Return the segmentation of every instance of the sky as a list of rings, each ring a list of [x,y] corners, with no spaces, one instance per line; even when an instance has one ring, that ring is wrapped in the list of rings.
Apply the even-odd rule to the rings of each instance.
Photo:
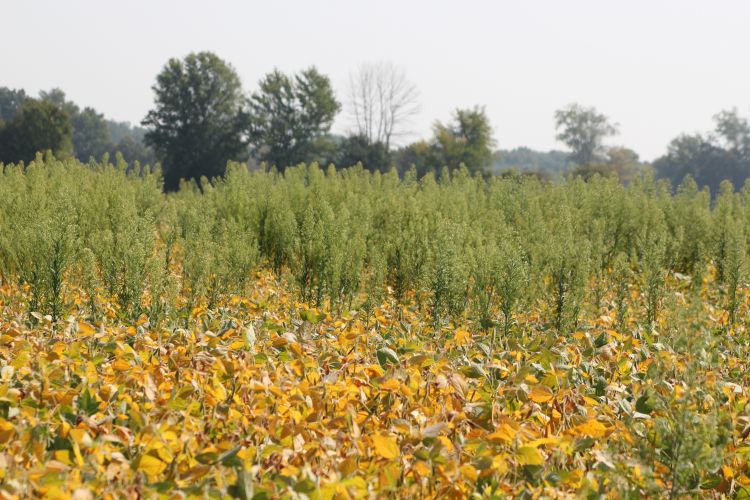
[[[234,66],[249,93],[256,89],[261,76],[275,68],[292,73],[313,65],[329,76],[344,108],[334,126],[335,133],[351,130],[347,99],[349,76],[361,63],[387,61],[401,67],[420,92],[421,111],[408,125],[410,141],[428,136],[435,120],[448,121],[456,108],[485,106],[499,148],[526,146],[541,150],[565,148],[555,140],[554,111],[572,102],[593,106],[619,124],[620,134],[608,143],[632,148],[648,161],[664,153],[670,140],[680,134],[710,131],[714,113],[736,106],[745,117],[750,115],[750,2],[743,0],[629,0],[525,0],[429,0],[290,0],[258,1],[130,0],[126,2],[75,0],[0,0],[3,30],[0,46],[0,86],[25,89],[32,94],[58,86],[80,106],[92,106],[112,119],[139,123],[153,104],[152,84],[167,60],[196,51],[211,50]]]

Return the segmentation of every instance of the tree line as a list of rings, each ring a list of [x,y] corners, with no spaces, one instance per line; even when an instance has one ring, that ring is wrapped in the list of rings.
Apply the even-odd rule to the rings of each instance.
[[[389,63],[363,64],[350,75],[347,102],[351,127],[346,135],[331,134],[331,127],[343,107],[328,77],[313,66],[291,75],[275,69],[261,78],[253,92],[246,92],[234,67],[209,51],[169,60],[153,84],[154,104],[139,126],[107,120],[91,106],[82,109],[57,88],[31,99],[24,91],[0,87],[0,162],[9,163],[32,160],[37,152],[50,150],[58,157],[73,156],[84,162],[120,152],[126,161],[161,165],[166,191],[175,191],[182,180],[223,177],[228,160],[280,170],[303,163],[333,164],[344,168],[360,163],[368,170],[384,172],[395,169],[402,175],[413,167],[418,177],[446,168],[451,171],[463,165],[472,173],[509,175],[513,170],[553,180],[570,174],[587,179],[595,175],[614,176],[628,184],[640,170],[653,170],[658,178],[669,179],[675,187],[688,175],[715,194],[724,178],[739,186],[750,174],[750,123],[734,109],[717,113],[715,130],[707,134],[681,135],[671,142],[665,155],[648,165],[630,148],[606,145],[618,132],[618,125],[594,108],[573,103],[555,112],[556,139],[567,146],[568,151],[537,152],[526,148],[496,152],[492,127],[483,106],[455,110],[449,122],[435,121],[430,137],[400,146],[395,145],[407,134],[410,118],[420,111],[418,89],[408,80],[404,71]]]
[[[181,179],[199,180],[203,176],[210,178],[222,175],[228,160],[261,164],[283,171],[287,167],[309,162],[350,166],[361,163],[369,170],[385,172],[395,167],[403,172],[414,164],[421,175],[437,167],[466,165],[471,171],[483,171],[490,164],[494,142],[488,118],[483,108],[458,109],[450,123],[435,122],[432,140],[419,142],[394,150],[393,140],[403,133],[409,117],[418,110],[416,89],[399,69],[389,64],[362,65],[352,76],[350,84],[350,99],[353,128],[347,136],[336,136],[330,133],[335,118],[343,107],[328,78],[313,66],[295,74],[286,74],[274,69],[259,81],[257,90],[247,95],[234,68],[213,54],[203,52],[189,55],[182,60],[172,58],[159,75],[154,86],[155,104],[142,123],[147,129],[146,142],[154,147],[164,167],[165,189],[175,190]]]
[[[92,158],[100,159],[106,154],[113,156],[119,151],[127,161],[154,165],[155,159],[154,151],[143,142],[146,130],[128,123],[105,119],[103,115],[91,107],[80,108],[77,104],[67,99],[65,93],[58,88],[40,92],[38,98],[32,98],[22,89],[0,88],[0,162],[9,163],[32,160],[37,152],[50,150],[59,158],[74,157],[84,162]]]

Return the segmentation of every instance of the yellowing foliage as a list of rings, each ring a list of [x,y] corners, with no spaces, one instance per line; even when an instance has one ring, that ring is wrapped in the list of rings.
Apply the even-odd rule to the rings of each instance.
[[[598,491],[612,492],[668,490],[679,477],[673,463],[639,454],[651,446],[675,446],[657,426],[672,410],[661,403],[675,397],[674,408],[694,409],[691,420],[709,414],[707,401],[690,399],[690,381],[696,377],[724,403],[733,437],[711,471],[702,471],[694,492],[721,495],[747,487],[750,423],[744,358],[728,352],[717,365],[692,366],[688,351],[658,350],[659,332],[641,334],[654,350],[645,352],[633,336],[611,330],[607,317],[590,316],[575,335],[544,334],[537,312],[517,315],[518,331],[531,334],[501,340],[489,357],[484,346],[490,336],[468,321],[434,329],[419,306],[395,307],[387,301],[370,317],[360,313],[317,310],[296,301],[286,285],[269,274],[259,274],[249,296],[232,298],[212,308],[195,307],[186,328],[153,328],[142,318],[132,324],[113,317],[94,321],[75,314],[56,326],[47,319],[30,322],[24,312],[24,290],[6,284],[0,291],[3,313],[0,329],[0,492],[6,497],[89,498],[181,494],[190,497],[264,497],[357,498],[390,495],[401,497],[467,497],[473,494],[563,496]],[[664,370],[666,383],[647,378],[659,366]],[[611,356],[599,355],[603,345],[610,346]],[[739,325],[728,335],[741,335]],[[694,433],[697,423],[685,420]],[[715,430],[726,424],[715,420]]]
[[[372,438],[374,448],[376,453],[382,457],[388,459],[397,458],[400,454],[399,448],[396,439],[392,437],[380,435],[374,435]]]

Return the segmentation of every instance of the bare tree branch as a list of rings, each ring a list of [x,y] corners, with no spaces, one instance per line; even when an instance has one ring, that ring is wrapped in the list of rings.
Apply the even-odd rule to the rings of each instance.
[[[355,73],[350,75],[350,110],[355,132],[367,138],[370,143],[380,142],[390,149],[391,140],[408,132],[404,128],[410,119],[420,111],[418,100],[419,94],[416,87],[407,80],[405,72],[391,63],[381,62],[377,63],[367,63],[360,66]]]

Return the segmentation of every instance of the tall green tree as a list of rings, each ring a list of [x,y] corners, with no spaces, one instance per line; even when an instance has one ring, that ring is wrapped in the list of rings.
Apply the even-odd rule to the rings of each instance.
[[[233,68],[212,52],[189,53],[183,60],[174,58],[169,60],[157,77],[156,84],[152,87],[155,94],[155,106],[141,122],[148,130],[145,136],[146,143],[154,147],[158,159],[162,161],[166,191],[178,189],[180,179],[198,179],[203,176],[211,178],[224,175],[228,160],[243,161],[247,158],[247,144],[246,131],[248,126],[247,101],[243,94],[240,79]]]
[[[57,87],[51,89],[48,91],[39,91],[39,99],[53,104],[67,113],[70,117],[78,113],[80,109],[77,104],[68,100],[64,91]]]
[[[51,151],[60,158],[66,157],[72,153],[72,127],[67,113],[49,101],[26,99],[18,110],[14,118],[0,130],[0,161],[6,163],[33,160],[37,152]]]
[[[92,158],[99,159],[104,154],[112,151],[114,147],[108,127],[103,115],[90,106],[81,110],[77,104],[67,99],[65,92],[58,88],[54,88],[48,91],[40,91],[40,99],[52,103],[67,113],[71,121],[73,153],[78,159],[85,162]]]
[[[624,184],[628,184],[646,165],[641,162],[637,153],[631,149],[620,146],[614,146],[606,149],[605,157],[601,160],[584,165],[579,165],[572,170],[573,177],[580,176],[585,180],[592,178],[595,174],[604,177],[616,177]]]
[[[457,109],[454,114],[452,123],[446,124],[438,122],[434,125],[433,130],[434,135],[433,146],[435,156],[440,165],[435,165],[438,167],[447,166],[451,169],[463,164],[472,172],[485,172],[492,162],[494,142],[492,135],[492,128],[484,108],[478,106],[471,109]]]
[[[419,178],[428,173],[440,171],[444,166],[451,170],[464,164],[470,172],[487,172],[493,160],[493,148],[495,144],[491,125],[483,107],[478,107],[455,110],[452,121],[448,123],[436,122],[433,126],[433,136],[429,141],[421,140],[399,149],[396,154],[396,164],[399,172],[403,173],[414,167]]]
[[[254,157],[280,169],[303,162],[316,161],[322,144],[332,125],[334,119],[341,107],[334,94],[329,78],[318,71],[314,66],[296,75],[290,76],[276,70],[266,75],[259,83],[259,90],[254,93],[250,100],[250,120],[249,135]]]
[[[606,152],[603,143],[604,139],[617,134],[618,130],[616,125],[610,122],[608,117],[600,113],[593,107],[587,108],[575,103],[567,106],[555,112],[555,125],[557,132],[556,139],[567,145],[571,149],[570,160],[579,166],[586,166],[598,161],[602,161]]]
[[[398,149],[395,154],[397,170],[402,175],[408,171],[413,167],[418,178],[420,178],[430,172],[435,172],[437,168],[436,166],[438,162],[435,159],[435,153],[433,145],[428,140],[420,140],[405,146]]]
[[[723,148],[738,157],[750,159],[750,124],[746,118],[739,115],[737,108],[729,110],[724,110],[718,113],[714,116],[715,128],[715,138]]]
[[[118,143],[126,137],[130,137],[137,142],[143,142],[147,131],[145,128],[138,126],[134,126],[127,122],[119,122],[111,119],[106,121],[109,132],[113,142]]]
[[[137,161],[142,165],[154,165],[155,161],[155,157],[153,149],[147,146],[135,136],[126,135],[114,146],[111,152],[111,156],[118,152],[121,153],[126,162],[131,163]]]
[[[654,162],[657,175],[670,180],[673,186],[678,186],[689,173],[700,187],[708,187],[713,195],[718,194],[722,180],[729,180],[735,186],[741,186],[750,175],[750,125],[747,119],[739,115],[736,109],[722,111],[714,116],[715,127],[711,133],[705,134],[681,135],[671,141],[666,154]]]
[[[77,158],[82,161],[87,161],[91,158],[100,159],[103,154],[111,151],[114,147],[104,116],[91,107],[86,107],[71,118],[73,130],[73,141],[74,153]]]
[[[154,165],[156,159],[154,149],[145,144],[145,139],[146,129],[139,126],[133,126],[128,122],[119,122],[112,120],[107,120],[106,123],[112,142],[114,143],[113,152],[120,152],[126,161],[131,162],[137,161],[143,165]]]
[[[28,97],[23,89],[11,89],[7,87],[0,87],[0,122],[9,122],[15,117],[16,113],[23,103]]]

